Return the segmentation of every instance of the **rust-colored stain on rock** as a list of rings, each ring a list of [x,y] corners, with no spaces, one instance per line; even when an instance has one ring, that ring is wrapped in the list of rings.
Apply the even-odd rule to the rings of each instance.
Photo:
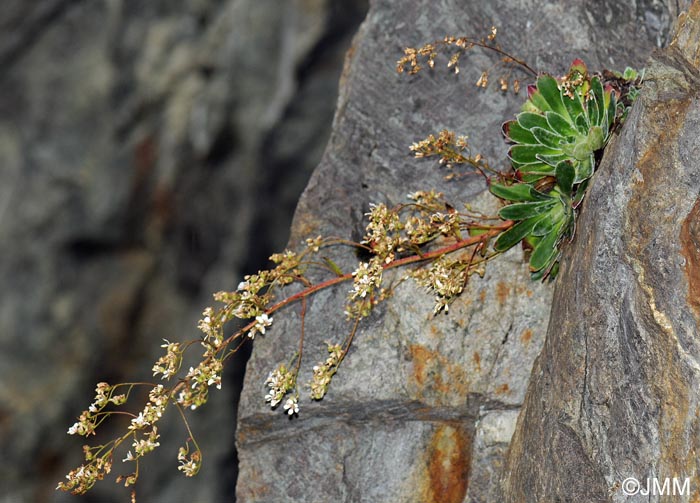
[[[688,283],[688,302],[695,314],[696,319],[700,324],[700,199],[698,199],[682,224],[680,236],[681,248],[681,252],[685,259],[685,272]]]
[[[462,503],[467,492],[471,458],[471,441],[470,437],[461,425],[441,424],[435,431],[427,448],[426,472],[422,481],[421,500],[426,503]]]
[[[526,329],[521,335],[520,339],[523,344],[527,344],[531,341],[533,334],[532,330],[530,329]]]
[[[510,287],[503,282],[498,282],[496,287],[496,291],[497,299],[500,305],[504,305],[510,292]]]
[[[464,401],[469,391],[469,376],[467,371],[460,365],[454,363],[437,351],[425,347],[419,344],[411,344],[409,347],[410,357],[413,367],[412,383],[416,389],[417,398],[428,401],[433,404],[447,404],[456,401]]]
[[[509,385],[506,383],[504,383],[496,388],[495,391],[496,394],[505,394],[509,392],[510,390]]]
[[[473,360],[476,367],[477,371],[481,372],[481,358],[478,352],[475,351],[473,354]]]

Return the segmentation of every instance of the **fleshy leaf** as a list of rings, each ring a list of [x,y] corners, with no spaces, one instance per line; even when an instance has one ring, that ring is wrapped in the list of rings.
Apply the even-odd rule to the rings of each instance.
[[[539,92],[546,102],[549,110],[556,112],[568,119],[568,112],[561,99],[561,93],[556,79],[548,75],[541,75],[537,81],[537,87]]]
[[[541,201],[549,199],[548,196],[537,191],[531,186],[527,184],[521,183],[508,186],[494,183],[493,182],[490,186],[491,193],[504,200],[522,202],[530,202]]]
[[[541,215],[525,220],[521,221],[503,233],[499,235],[494,245],[495,250],[501,252],[506,251],[518,243],[530,233],[532,229],[543,216]]]
[[[538,110],[544,113],[544,112],[553,110],[551,106],[538,89],[530,95],[529,102]]]
[[[551,199],[549,201],[533,202],[529,202],[513,204],[501,208],[498,214],[502,219],[511,220],[524,220],[548,212],[553,207],[556,201]]]
[[[558,253],[557,244],[560,237],[560,231],[563,224],[560,222],[538,243],[533,252],[530,259],[530,269],[533,271],[538,271],[547,265],[552,257]]]
[[[566,153],[560,152],[552,155],[539,155],[536,157],[544,163],[554,167],[560,162],[567,159],[569,157]]]
[[[573,97],[563,95],[562,99],[566,107],[570,117],[574,119],[576,125],[579,132],[585,134],[589,126],[587,123],[586,116],[584,112],[584,105],[578,92],[573,92]],[[585,124],[584,128],[579,127],[579,120],[583,117],[583,124]]]
[[[507,139],[513,142],[521,144],[529,144],[533,145],[538,143],[538,142],[530,131],[530,130],[524,128],[516,121],[509,121],[503,124],[503,132]]]
[[[560,145],[564,139],[561,135],[556,134],[549,129],[545,129],[538,127],[534,127],[529,131],[536,141],[536,142],[548,147],[560,149]],[[523,141],[518,143],[524,143]]]
[[[547,122],[552,130],[558,134],[565,137],[568,136],[574,136],[578,134],[574,126],[570,123],[561,115],[555,112],[546,112],[545,117]]]
[[[538,157],[538,155],[557,155],[561,154],[561,151],[544,147],[540,145],[514,145],[509,151],[508,156],[514,161],[522,165],[525,164],[540,163],[541,161]]]
[[[545,117],[541,115],[530,112],[522,112],[516,116],[517,121],[522,127],[526,129],[530,129],[534,127],[539,127],[543,128],[548,129],[550,128]]]
[[[570,197],[576,177],[576,172],[574,167],[570,161],[563,161],[556,165],[555,175],[560,189],[566,195]]]
[[[601,82],[598,77],[591,78],[591,89],[596,101],[598,117],[598,121],[594,121],[598,124],[600,124],[606,119],[607,115],[605,111],[605,101],[604,90]]]

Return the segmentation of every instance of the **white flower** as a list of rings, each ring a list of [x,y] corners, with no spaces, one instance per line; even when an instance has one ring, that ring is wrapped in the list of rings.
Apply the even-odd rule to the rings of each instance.
[[[292,397],[287,399],[284,405],[284,410],[286,410],[288,415],[292,416],[290,415],[296,414],[299,412],[299,408],[298,404],[297,399],[296,397]]]
[[[71,435],[74,435],[79,432],[78,431],[79,427],[81,426],[79,422],[76,422],[69,428],[67,433]]]
[[[127,428],[130,430],[135,430],[144,428],[145,426],[149,424],[149,423],[145,418],[143,412],[140,412],[139,415],[131,420],[131,425]]]
[[[130,461],[136,460],[135,459],[131,451],[129,450],[127,453],[126,457],[121,461],[125,462]]]
[[[274,318],[268,317],[266,313],[261,314],[263,315],[256,316],[256,323],[254,329],[264,335],[266,331],[266,327],[270,327]]]

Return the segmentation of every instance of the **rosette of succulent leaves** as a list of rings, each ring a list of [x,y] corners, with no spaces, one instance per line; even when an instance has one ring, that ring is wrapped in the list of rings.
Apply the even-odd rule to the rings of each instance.
[[[559,80],[545,73],[538,77],[535,85],[528,86],[528,99],[515,119],[503,124],[503,135],[513,144],[508,153],[514,172],[499,183],[491,183],[490,192],[509,203],[499,211],[500,218],[516,221],[515,225],[498,236],[494,245],[496,251],[505,251],[522,241],[532,249],[529,264],[533,279],[556,276],[561,250],[561,244],[574,234],[576,211],[582,200],[599,156],[609,139],[614,128],[624,117],[629,107],[630,93],[636,94],[640,79],[634,70],[628,69],[621,75],[608,72],[608,80],[601,75],[590,75],[584,63],[576,59],[567,74]]]

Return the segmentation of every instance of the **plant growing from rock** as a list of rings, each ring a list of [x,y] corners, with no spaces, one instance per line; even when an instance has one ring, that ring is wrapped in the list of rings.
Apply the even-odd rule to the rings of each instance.
[[[164,341],[165,354],[152,366],[153,376],[172,384],[153,383],[97,384],[95,399],[67,432],[89,437],[105,419],[115,414],[129,418],[125,433],[101,445],[84,447],[85,463],[69,473],[57,488],[81,495],[112,471],[116,449],[127,450],[122,461],[133,464],[133,471],[116,478],[127,487],[137,482],[140,458],[159,447],[158,423],[169,407],[177,410],[188,434],[178,454],[179,470],[191,477],[199,471],[203,458],[185,414],[206,404],[211,386],[220,389],[222,372],[227,359],[256,336],[265,336],[272,326],[276,313],[297,302],[301,309],[298,347],[289,350],[289,359],[272,369],[265,383],[265,402],[291,416],[299,414],[303,386],[312,400],[322,400],[349,350],[361,321],[392,294],[392,286],[383,281],[388,270],[400,269],[435,296],[434,314],[449,310],[450,303],[462,293],[474,274],[482,275],[488,263],[519,243],[531,250],[529,264],[533,279],[555,278],[563,246],[574,235],[576,216],[601,152],[637,94],[642,80],[636,72],[591,74],[581,60],[575,60],[567,74],[559,79],[536,71],[495,44],[497,30],[493,27],[486,38],[449,37],[418,49],[408,48],[397,66],[398,72],[418,73],[424,64],[433,69],[439,50],[452,50],[447,66],[457,72],[460,58],[469,49],[480,48],[496,53],[505,72],[498,80],[500,91],[520,92],[520,80],[510,78],[516,66],[537,77],[519,114],[502,128],[507,141],[513,144],[508,154],[513,170],[504,174],[493,169],[482,155],[473,153],[466,138],[445,130],[413,144],[410,148],[416,158],[438,158],[441,164],[466,166],[485,176],[490,192],[505,204],[493,217],[472,210],[467,204],[460,210],[431,189],[410,194],[409,202],[390,207],[382,204],[370,205],[365,236],[360,243],[332,237],[309,238],[299,250],[286,250],[270,257],[272,267],[245,277],[235,290],[213,294],[218,307],[206,307],[198,326],[203,335],[197,340],[183,343]],[[349,327],[343,340],[329,341],[323,358],[313,368],[311,383],[297,382],[304,355],[306,300],[319,291],[346,283],[351,285],[343,311]],[[362,251],[367,258],[346,272],[322,254],[325,248],[333,246],[350,246]],[[123,410],[135,387],[149,388],[148,400],[140,410]],[[202,351],[199,363],[180,374],[185,350],[199,346]],[[487,87],[489,73],[483,71],[476,86]],[[244,324],[231,334],[225,333],[230,321]]]

